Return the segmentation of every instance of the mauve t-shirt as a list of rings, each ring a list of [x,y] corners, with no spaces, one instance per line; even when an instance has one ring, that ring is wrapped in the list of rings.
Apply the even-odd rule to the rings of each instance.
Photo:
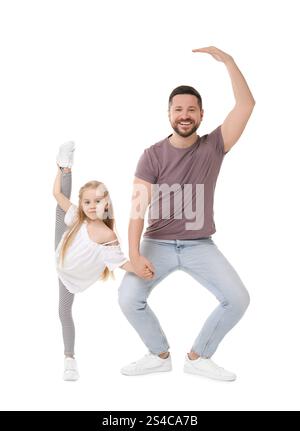
[[[169,239],[174,240],[195,239],[209,236],[216,232],[213,214],[214,191],[217,179],[225,153],[223,140],[221,132],[221,125],[212,132],[201,137],[198,136],[196,142],[187,148],[179,148],[172,145],[169,141],[169,137],[153,145],[145,150],[138,163],[135,176],[154,185],[148,216],[148,226],[143,237],[155,239]]]

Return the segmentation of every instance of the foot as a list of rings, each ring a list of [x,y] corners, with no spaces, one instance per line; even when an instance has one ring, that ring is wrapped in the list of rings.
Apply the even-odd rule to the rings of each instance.
[[[121,369],[121,373],[125,375],[131,375],[129,376],[147,374],[159,372],[164,372],[171,371],[172,369],[171,357],[170,355],[165,359],[158,357],[160,356],[149,353],[142,358],[135,362],[133,362],[126,366]]]
[[[79,376],[78,370],[77,367],[77,363],[75,359],[74,358],[67,357],[64,361],[64,372],[63,379],[66,381],[74,381],[78,380]]]
[[[195,360],[190,360],[187,354],[185,359],[184,370],[187,373],[200,375],[206,377],[217,380],[228,381],[233,381],[237,378],[235,374],[220,367],[216,364],[210,359],[204,358],[199,358]]]
[[[73,164],[73,158],[75,147],[75,143],[71,141],[70,141],[63,144],[59,147],[59,151],[56,158],[57,164],[62,168],[71,168]]]

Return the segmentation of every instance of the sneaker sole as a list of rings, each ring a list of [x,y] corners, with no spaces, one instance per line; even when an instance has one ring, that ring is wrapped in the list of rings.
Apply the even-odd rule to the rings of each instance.
[[[163,369],[151,370],[143,371],[132,373],[124,371],[121,370],[121,374],[128,376],[134,376],[143,375],[159,373],[163,372],[167,372],[172,371],[172,368],[168,368],[170,369]]]
[[[66,381],[77,381],[79,378],[79,374],[77,373],[67,373],[69,374],[64,374],[63,376],[63,380]]]
[[[184,372],[190,374],[197,375],[211,379],[221,381],[235,381],[236,379],[236,377],[218,377],[204,371],[195,370],[194,368],[190,368],[184,367]]]

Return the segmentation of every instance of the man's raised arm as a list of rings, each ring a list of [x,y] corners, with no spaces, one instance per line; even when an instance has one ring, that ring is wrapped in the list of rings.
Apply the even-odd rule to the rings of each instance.
[[[193,49],[193,52],[203,52],[212,55],[215,59],[224,63],[228,71],[231,80],[235,101],[235,105],[223,122],[221,129],[224,142],[224,148],[225,152],[229,151],[232,146],[237,142],[243,131],[250,117],[254,107],[255,101],[245,79],[231,56],[215,47],[211,46],[205,48]]]

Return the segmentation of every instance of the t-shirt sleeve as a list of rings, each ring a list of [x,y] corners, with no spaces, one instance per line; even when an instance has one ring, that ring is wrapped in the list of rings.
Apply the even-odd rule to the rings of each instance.
[[[137,167],[135,173],[135,177],[139,178],[148,182],[152,184],[156,183],[158,175],[158,165],[151,148],[149,148],[144,151],[138,162]]]
[[[78,216],[78,209],[76,205],[72,204],[67,211],[65,215],[64,220],[65,224],[69,227],[75,222]]]
[[[111,247],[107,246],[104,246],[103,251],[103,258],[105,265],[110,269],[108,270],[112,271],[116,268],[122,266],[125,262],[129,261],[123,253],[120,246],[115,246]]]
[[[221,125],[208,135],[208,138],[211,140],[212,144],[216,150],[217,151],[223,155],[226,155],[227,153],[224,148],[224,142],[221,130]]]

